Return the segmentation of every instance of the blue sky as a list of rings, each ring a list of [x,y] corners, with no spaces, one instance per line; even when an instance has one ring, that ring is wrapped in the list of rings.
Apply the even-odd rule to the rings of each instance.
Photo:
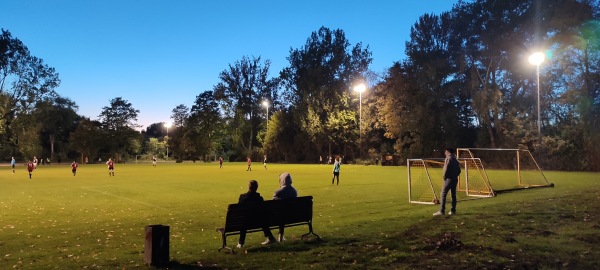
[[[95,119],[112,98],[123,97],[140,111],[138,123],[145,126],[155,123],[170,121],[171,110],[181,103],[190,107],[199,93],[212,89],[218,82],[218,74],[243,56],[260,57],[271,61],[271,76],[277,76],[280,70],[288,65],[286,58],[290,50],[302,47],[311,33],[324,26],[330,29],[342,29],[352,45],[361,42],[373,52],[373,62],[370,69],[376,72],[383,72],[395,62],[404,59],[404,44],[409,38],[410,29],[420,16],[427,13],[437,14],[449,10],[458,1],[444,0],[416,1],[412,0],[360,1],[353,0],[255,1],[149,0],[0,0],[0,28],[8,30],[25,44],[33,55],[43,59],[47,65],[56,68],[62,82],[55,91],[79,104],[79,114]]]

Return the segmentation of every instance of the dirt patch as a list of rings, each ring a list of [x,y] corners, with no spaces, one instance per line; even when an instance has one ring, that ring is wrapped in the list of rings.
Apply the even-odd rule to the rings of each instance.
[[[458,238],[458,235],[453,233],[444,233],[444,234],[432,237],[433,238],[426,238],[424,241],[426,250],[449,251],[454,251],[461,250],[464,245]]]

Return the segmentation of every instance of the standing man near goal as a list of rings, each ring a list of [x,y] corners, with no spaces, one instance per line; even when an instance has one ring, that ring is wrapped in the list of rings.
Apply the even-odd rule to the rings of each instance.
[[[432,214],[435,216],[444,215],[445,213],[446,196],[449,190],[451,192],[452,204],[451,209],[448,215],[452,215],[456,214],[456,206],[457,202],[456,193],[456,189],[458,182],[458,178],[461,172],[460,165],[457,159],[455,154],[456,150],[453,148],[445,148],[445,154],[446,156],[443,169],[443,173],[444,183],[441,194],[441,201],[440,210]]]

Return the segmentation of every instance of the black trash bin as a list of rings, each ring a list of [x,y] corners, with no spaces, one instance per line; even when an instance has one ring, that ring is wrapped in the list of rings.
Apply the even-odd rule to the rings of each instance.
[[[169,226],[161,225],[150,225],[145,227],[145,242],[144,259],[147,264],[154,266],[167,266],[169,262]]]

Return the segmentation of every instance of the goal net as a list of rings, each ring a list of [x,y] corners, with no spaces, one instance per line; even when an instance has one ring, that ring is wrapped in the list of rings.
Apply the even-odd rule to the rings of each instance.
[[[441,193],[443,182],[443,173],[444,159],[427,158],[427,159],[407,159],[409,203],[434,204],[439,203],[439,193]],[[461,165],[461,173],[457,189],[457,200],[465,200],[474,197],[493,197],[494,193],[480,158],[458,158]]]
[[[489,181],[493,184],[495,192],[535,187],[546,187],[551,186],[529,150],[521,149],[482,148],[457,148],[457,156],[459,159],[472,159],[477,158],[484,162],[481,164],[473,164],[473,166],[481,166],[482,169],[485,162],[486,173],[489,173]]]

